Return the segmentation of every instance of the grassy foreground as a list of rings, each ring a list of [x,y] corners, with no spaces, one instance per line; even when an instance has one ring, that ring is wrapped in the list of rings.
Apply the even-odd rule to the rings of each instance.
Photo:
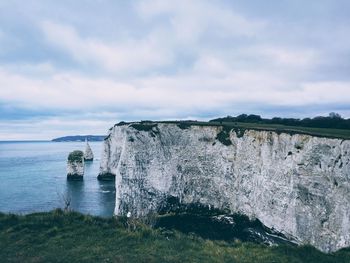
[[[286,262],[290,263],[299,262],[315,262],[319,263],[326,262],[350,262],[350,249],[344,249],[332,254],[324,254],[309,246],[299,247],[284,246],[272,247],[248,243],[216,241],[206,240],[193,235],[186,235],[179,232],[159,229],[155,230],[136,222],[131,229],[126,222],[125,218],[114,218],[106,219],[84,215],[73,212],[63,212],[61,209],[46,213],[39,213],[23,216],[0,214],[0,262],[263,262]]]

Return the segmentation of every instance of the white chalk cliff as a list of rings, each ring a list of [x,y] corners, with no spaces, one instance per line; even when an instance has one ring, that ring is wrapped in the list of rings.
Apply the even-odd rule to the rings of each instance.
[[[227,209],[233,213],[242,213],[250,217],[259,219],[263,224],[280,232],[302,244],[310,244],[326,252],[334,251],[343,247],[350,246],[350,140],[324,138],[298,134],[293,135],[266,131],[228,129],[218,126],[184,126],[174,123],[155,123],[149,124],[135,123],[117,125],[110,129],[109,136],[105,139],[101,162],[100,175],[115,175],[116,185],[116,200],[115,215],[125,215],[129,212],[135,216],[141,216],[158,209],[167,197],[177,197],[183,204],[198,203],[221,209]]]

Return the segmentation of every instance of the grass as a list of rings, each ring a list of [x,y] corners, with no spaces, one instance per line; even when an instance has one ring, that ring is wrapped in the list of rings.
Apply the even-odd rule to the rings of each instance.
[[[288,126],[276,124],[270,124],[248,123],[222,123],[225,125],[230,125],[234,127],[249,129],[266,130],[270,131],[274,131],[278,133],[282,133],[283,132],[291,134],[304,134],[316,136],[320,137],[335,138],[346,139],[350,139],[350,130],[338,129],[318,128],[304,127]]]
[[[258,130],[273,131],[278,133],[297,134],[305,134],[320,137],[332,138],[345,139],[350,139],[350,130],[342,129],[317,128],[305,127],[289,126],[277,124],[268,124],[254,123],[232,122],[211,122],[189,121],[185,121],[187,126],[222,126],[226,128],[226,129],[230,128],[235,130],[239,132],[242,131],[251,129],[252,130]],[[182,121],[161,121],[157,123],[174,123],[176,124],[184,122]]]
[[[140,123],[135,123],[130,125],[130,126],[139,131],[150,131],[155,127],[158,125],[151,123],[153,122],[142,122]]]
[[[84,153],[83,152],[79,150],[76,150],[72,152],[68,155],[68,161],[73,162],[83,162]]]
[[[299,247],[285,246],[271,247],[249,243],[216,241],[203,239],[197,236],[189,234],[187,235],[174,231],[160,229],[154,230],[140,223],[136,222],[133,229],[128,228],[125,218],[113,218],[105,219],[72,212],[63,212],[61,209],[46,213],[37,213],[24,216],[0,214],[0,262],[7,262],[262,262],[283,262],[294,263],[301,262],[336,263],[350,262],[350,249],[344,249],[332,254],[324,254],[314,248],[307,246]]]

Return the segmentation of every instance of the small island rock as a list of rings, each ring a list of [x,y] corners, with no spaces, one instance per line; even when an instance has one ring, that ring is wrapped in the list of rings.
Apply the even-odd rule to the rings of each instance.
[[[82,151],[78,150],[71,152],[68,157],[67,164],[67,179],[71,180],[82,179],[83,179],[84,171],[84,154]]]

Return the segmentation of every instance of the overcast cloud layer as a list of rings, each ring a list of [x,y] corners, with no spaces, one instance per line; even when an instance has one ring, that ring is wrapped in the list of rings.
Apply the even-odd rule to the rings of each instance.
[[[21,139],[49,139],[56,136],[78,134],[105,134],[109,127],[121,120],[160,119],[208,119],[219,116],[253,113],[269,117],[278,116],[299,117],[326,115],[333,110],[345,117],[350,117],[350,3],[346,0],[324,0],[216,1],[194,0],[168,1],[162,0],[116,1],[0,1],[0,140]]]

